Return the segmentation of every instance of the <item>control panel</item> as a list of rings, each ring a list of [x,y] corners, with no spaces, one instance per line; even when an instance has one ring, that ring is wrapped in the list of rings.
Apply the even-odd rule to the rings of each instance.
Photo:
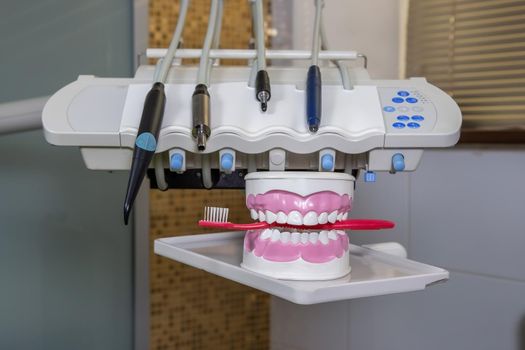
[[[414,88],[380,87],[378,89],[387,133],[408,134],[422,132],[428,132],[432,130],[436,121],[436,109],[432,102],[420,91]]]

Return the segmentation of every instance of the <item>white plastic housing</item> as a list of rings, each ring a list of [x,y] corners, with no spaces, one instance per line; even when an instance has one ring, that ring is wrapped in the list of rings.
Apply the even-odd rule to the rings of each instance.
[[[269,150],[282,149],[287,153],[284,169],[314,169],[318,167],[319,151],[332,148],[336,153],[336,169],[341,169],[337,162],[345,162],[344,156],[359,156],[374,150],[393,149],[423,149],[429,147],[450,147],[458,141],[461,123],[461,113],[456,103],[444,92],[420,78],[405,80],[371,80],[364,69],[353,69],[348,71],[353,87],[352,91],[343,89],[337,68],[323,68],[323,115],[319,131],[315,135],[309,132],[306,126],[304,85],[306,70],[298,67],[267,67],[272,80],[272,97],[267,113],[262,113],[254,96],[254,89],[249,86],[250,67],[216,67],[212,70],[210,87],[211,101],[211,133],[205,153],[217,154],[223,148],[235,149],[237,168],[247,168],[246,154],[268,157]],[[142,65],[132,79],[102,78],[83,76],[61,89],[50,98],[43,111],[43,126],[47,141],[56,145],[83,147],[83,156],[89,168],[109,170],[129,169],[129,152],[133,147],[145,96],[151,84],[154,68]],[[199,155],[191,133],[191,95],[195,86],[196,67],[172,67],[166,87],[167,101],[157,152],[178,148],[186,151],[188,161]],[[418,128],[397,128],[393,126],[400,114],[407,114],[410,118],[417,113],[425,117]],[[395,103],[391,101],[401,91],[406,91],[418,99],[417,103]],[[376,163],[368,170],[384,170],[387,163]],[[302,161],[293,160],[295,167],[288,168],[291,153]],[[264,168],[282,169],[282,165],[276,166],[265,163]],[[186,162],[187,167],[201,162]]]

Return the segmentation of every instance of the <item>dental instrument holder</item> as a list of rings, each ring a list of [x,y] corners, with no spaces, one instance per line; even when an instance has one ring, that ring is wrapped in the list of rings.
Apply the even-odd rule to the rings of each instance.
[[[270,169],[269,152],[278,149],[286,151],[282,164],[286,170],[319,170],[319,152],[329,148],[335,151],[333,171],[349,172],[358,170],[392,172],[392,156],[402,154],[404,161],[404,171],[412,171],[416,169],[425,148],[451,147],[459,140],[461,113],[456,103],[444,92],[421,78],[402,80],[371,80],[365,69],[357,67],[347,70],[353,82],[353,90],[343,90],[339,70],[333,67],[323,68],[322,110],[323,118],[316,134],[311,134],[305,121],[305,82],[304,67],[266,67],[273,78],[272,95],[273,107],[265,113],[253,108],[254,89],[248,86],[250,67],[216,67],[212,70],[209,90],[213,92],[215,102],[207,112],[214,115],[208,128],[197,128],[208,138],[206,151],[198,151],[194,136],[195,127],[204,124],[199,120],[194,123],[192,115],[192,99],[187,98],[194,92],[195,67],[173,66],[169,73],[165,89],[168,101],[157,144],[156,153],[167,153],[172,149],[185,150],[185,171],[181,173],[170,172],[167,157],[165,162],[166,174],[170,188],[202,188],[200,173],[203,163],[202,154],[210,155],[210,172],[215,187],[228,188],[243,187],[242,177],[247,172],[250,162],[259,170]],[[54,145],[79,146],[87,168],[103,170],[125,170],[129,168],[140,119],[141,104],[149,89],[154,70],[154,66],[140,66],[134,78],[98,78],[85,75],[63,88],[50,98],[42,114],[46,140]],[[236,153],[235,170],[228,174],[221,174],[218,154],[222,148],[232,148]],[[211,50],[210,58],[255,58],[255,50]],[[310,51],[282,51],[266,50],[267,57],[282,59],[309,59]],[[355,52],[321,51],[320,60],[355,60],[362,56]],[[176,58],[198,57],[200,50],[177,50]],[[159,57],[163,50],[147,50],[151,57]]]

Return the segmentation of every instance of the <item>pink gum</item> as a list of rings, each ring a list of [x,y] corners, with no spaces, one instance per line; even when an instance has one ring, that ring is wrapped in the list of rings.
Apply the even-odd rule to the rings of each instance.
[[[273,190],[265,193],[255,195],[251,194],[247,196],[246,204],[249,209],[262,210],[268,210],[274,213],[281,211],[287,214],[293,210],[297,210],[303,215],[311,211],[320,214],[324,212],[330,213],[336,210],[340,212],[348,212],[351,208],[351,199],[348,194],[340,195],[331,191],[322,191],[304,197],[291,192],[279,190]]]
[[[330,239],[326,245],[318,241],[314,243],[309,242],[305,244],[300,242],[295,244],[291,242],[284,243],[280,241],[273,242],[269,239],[261,240],[260,236],[263,230],[251,230],[246,232],[244,243],[244,249],[249,252],[253,251],[254,255],[258,256],[270,261],[283,262],[290,262],[301,258],[306,261],[312,263],[324,263],[343,256],[344,252],[349,249],[349,242],[347,234],[337,234],[337,240]]]

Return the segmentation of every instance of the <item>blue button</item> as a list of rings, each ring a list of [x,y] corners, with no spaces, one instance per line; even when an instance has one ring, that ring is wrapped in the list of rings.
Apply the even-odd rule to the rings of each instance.
[[[183,157],[181,154],[177,153],[173,154],[172,155],[170,161],[170,167],[172,171],[178,171],[182,170],[183,164]]]
[[[393,99],[392,97],[392,102],[397,103],[403,103],[404,101],[404,99],[400,97],[394,97]]]
[[[395,128],[401,129],[405,127],[405,124],[400,122],[395,122],[397,123],[393,123],[392,126]]]
[[[421,115],[413,115],[411,118],[412,120],[417,121],[423,121],[424,119],[425,118]]]
[[[225,171],[231,171],[233,166],[233,155],[229,153],[223,153],[221,157],[221,169]]]
[[[322,156],[321,161],[321,166],[324,171],[330,171],[332,170],[334,165],[333,156],[330,154],[326,154]]]
[[[383,108],[385,112],[394,112],[395,110],[395,108],[391,106],[387,106]]]
[[[144,132],[141,134],[136,138],[135,145],[140,148],[151,152],[156,150],[156,141],[154,135],[148,132]]]
[[[405,168],[405,164],[404,157],[401,153],[397,153],[393,155],[392,160],[392,166],[393,170],[398,171],[403,171]]]
[[[418,99],[413,97],[408,97],[407,99],[406,97],[406,102],[413,104],[413,103],[417,103],[418,101]]]
[[[415,129],[420,127],[420,124],[419,123],[411,122],[406,125],[410,128],[411,128]]]
[[[406,97],[410,95],[411,94],[407,91],[398,91],[397,94],[402,97]]]
[[[408,121],[410,118],[408,116],[404,115],[399,115],[398,117],[397,115],[397,120],[402,121]]]

